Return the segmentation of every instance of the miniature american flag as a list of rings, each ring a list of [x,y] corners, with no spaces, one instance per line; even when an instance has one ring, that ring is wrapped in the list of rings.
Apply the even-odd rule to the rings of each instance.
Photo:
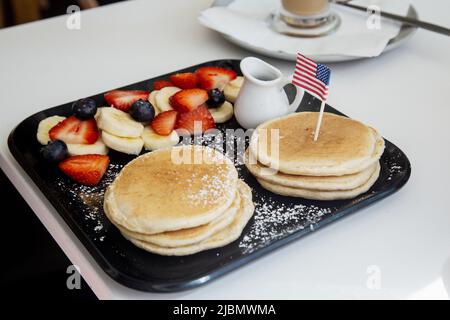
[[[319,97],[323,101],[327,100],[328,92],[328,86],[330,81],[331,69],[324,65],[319,64],[308,58],[299,53],[297,56],[297,60],[293,78],[292,83],[298,86]]]

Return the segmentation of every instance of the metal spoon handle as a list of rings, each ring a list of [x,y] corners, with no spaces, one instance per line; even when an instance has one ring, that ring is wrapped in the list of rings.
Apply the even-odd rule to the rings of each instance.
[[[407,17],[381,11],[380,14],[383,17],[402,22],[406,24],[418,27],[439,33],[450,36],[450,29],[441,26],[426,22]],[[368,8],[361,6],[352,4],[347,2],[335,1],[335,3],[344,6],[352,8],[358,10],[362,11],[367,12]]]

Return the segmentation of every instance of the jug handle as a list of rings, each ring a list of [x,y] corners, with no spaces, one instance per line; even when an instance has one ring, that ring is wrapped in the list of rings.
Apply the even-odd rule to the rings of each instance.
[[[304,95],[304,89],[298,86],[294,85],[296,89],[296,96],[294,100],[288,107],[288,114],[296,112]],[[292,84],[291,80],[287,78],[286,78],[281,82],[280,89],[286,96],[288,99],[286,92],[284,91],[284,87],[289,84]]]

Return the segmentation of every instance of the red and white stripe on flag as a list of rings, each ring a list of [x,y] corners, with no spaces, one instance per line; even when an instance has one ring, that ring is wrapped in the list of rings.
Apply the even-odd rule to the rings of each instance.
[[[318,97],[323,101],[327,100],[328,92],[328,86],[330,74],[330,69],[323,65],[319,64],[308,58],[299,53],[297,56],[296,65],[293,77],[292,83],[302,88]]]

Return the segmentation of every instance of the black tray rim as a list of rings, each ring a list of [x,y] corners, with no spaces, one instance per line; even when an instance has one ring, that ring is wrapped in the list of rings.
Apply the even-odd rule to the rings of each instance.
[[[27,121],[43,112],[47,112],[51,113],[53,109],[59,108],[70,101],[54,107],[48,108],[37,112],[22,120],[11,132],[8,137],[8,146],[12,155],[18,163],[27,174],[69,227],[74,234],[93,258],[102,270],[113,280],[126,287],[143,291],[157,293],[171,293],[190,290],[198,287],[222,276],[299,239],[310,234],[307,228],[293,233],[286,237],[275,241],[269,246],[259,249],[230,263],[225,266],[215,270],[204,276],[188,281],[175,281],[169,284],[163,285],[158,285],[152,284],[145,280],[131,277],[126,274],[115,269],[102,255],[95,244],[71,216],[70,212],[59,202],[57,198],[51,196],[44,185],[41,181],[41,177],[28,165],[26,160],[16,146],[14,142],[14,138],[17,128]],[[404,158],[406,166],[406,172],[402,179],[397,181],[393,187],[378,193],[371,197],[338,211],[334,214],[323,219],[314,225],[314,231],[321,229],[344,217],[354,213],[392,195],[402,189],[409,180],[412,172],[410,160],[403,151],[390,141],[385,139],[386,143],[390,143],[394,147],[400,151]],[[242,61],[239,59],[219,59],[205,62],[189,67],[174,71],[177,72],[198,67],[203,65],[219,63],[225,61]],[[173,73],[173,71],[163,75],[161,75],[117,88],[131,87],[143,81],[147,81],[151,79],[163,78]],[[346,116],[338,110],[331,107],[340,114]]]

